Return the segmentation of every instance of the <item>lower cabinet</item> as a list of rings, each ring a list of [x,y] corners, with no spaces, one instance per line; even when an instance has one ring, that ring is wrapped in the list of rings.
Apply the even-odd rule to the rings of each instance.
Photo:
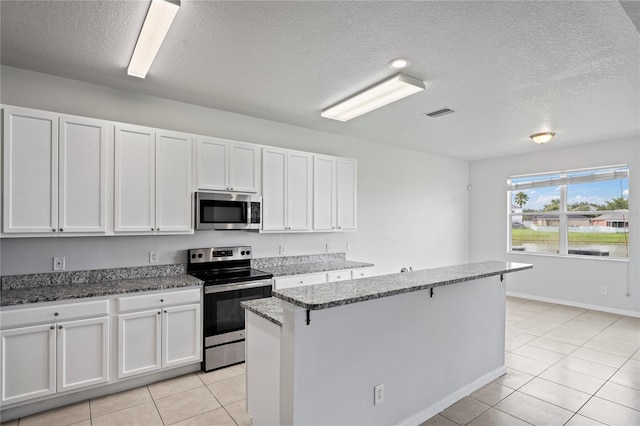
[[[105,317],[53,323],[11,329],[0,331],[0,348],[2,392],[1,400],[4,405],[88,386],[108,382],[109,378],[109,320]]]
[[[118,314],[118,378],[132,376],[165,368],[202,361],[200,289],[177,292],[171,292],[119,298],[120,311],[136,308],[136,312]],[[184,304],[184,301],[189,301],[197,303]]]
[[[187,289],[156,292],[142,292],[135,296],[116,295],[106,299],[83,299],[70,303],[45,303],[0,310],[0,406],[5,407],[39,398],[114,382],[120,379],[157,370],[196,363],[202,360],[202,335],[201,298],[202,288]],[[109,368],[114,358],[117,358],[117,374]],[[112,330],[117,328],[117,337]]]
[[[354,269],[333,271],[318,273],[278,277],[274,278],[274,289],[278,290],[295,287],[305,286],[309,285],[348,280],[362,278],[371,276],[373,272],[373,268],[356,268]]]

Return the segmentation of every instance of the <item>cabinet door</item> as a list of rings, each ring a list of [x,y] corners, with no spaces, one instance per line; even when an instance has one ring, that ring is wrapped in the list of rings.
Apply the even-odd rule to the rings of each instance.
[[[288,225],[288,230],[308,230],[311,228],[312,188],[312,155],[304,153],[290,152],[287,159],[287,203],[288,207],[287,211]]]
[[[57,324],[57,391],[60,392],[107,382],[109,378],[108,370],[109,362],[109,324],[108,317],[102,317],[93,319],[65,322]]]
[[[156,231],[165,232],[174,232],[178,231],[193,232],[192,224],[191,169],[191,137],[184,134],[162,131],[157,131],[156,136],[156,226]]]
[[[313,176],[313,230],[333,230],[336,226],[336,159],[333,157],[329,157],[314,155]]]
[[[153,310],[137,313],[118,315],[118,379],[160,369],[161,365],[161,310]]]
[[[136,126],[117,125],[115,137],[115,181],[114,196],[115,200],[114,227],[115,232],[129,231],[142,232],[146,231],[150,232],[155,229],[155,133],[153,129]]]
[[[59,232],[105,232],[106,196],[106,154],[107,128],[105,122],[78,117],[62,116],[60,120],[59,163]]]
[[[45,233],[58,232],[58,119],[56,114],[17,108],[4,108],[3,160],[3,233]]]
[[[351,272],[352,279],[355,279],[369,277],[373,275],[373,271],[372,268],[356,268],[358,269],[353,269]]]
[[[229,184],[230,190],[240,192],[249,192],[253,193],[258,192],[259,184],[259,176],[260,166],[259,161],[260,151],[259,147],[255,145],[235,143],[230,143],[229,148]]]
[[[162,317],[163,321],[162,328],[163,332],[162,341],[162,364],[163,368],[182,364],[198,362],[202,360],[202,354],[201,343],[202,339],[201,332],[201,327],[202,319],[201,315],[200,304],[188,305],[168,308],[164,308]]]
[[[337,227],[341,230],[355,230],[357,227],[357,161],[343,158],[337,160]]]
[[[276,290],[279,290],[288,288],[304,286],[316,284],[327,283],[327,277],[326,273],[319,273],[315,274],[298,275],[285,277],[274,278],[274,286]]]
[[[262,152],[262,188],[263,192],[262,217],[262,230],[283,230],[287,227],[286,206],[286,175],[287,151],[278,149],[264,148]]]
[[[0,332],[0,348],[1,402],[5,405],[56,393],[56,364],[55,360],[56,332],[53,324],[41,325],[7,330]]]
[[[197,140],[197,188],[200,190],[216,190],[225,191],[229,189],[228,172],[229,146],[228,141],[216,138],[207,138],[199,137]]]

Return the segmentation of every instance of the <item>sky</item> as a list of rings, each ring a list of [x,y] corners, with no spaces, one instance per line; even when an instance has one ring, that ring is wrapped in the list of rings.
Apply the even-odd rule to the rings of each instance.
[[[628,199],[629,190],[628,187],[628,179],[616,180],[569,185],[567,190],[568,204],[570,205],[575,203],[586,202],[601,205],[606,203],[614,198],[621,197]],[[560,187],[542,187],[512,192],[512,200],[517,192],[523,192],[527,194],[529,199],[522,209],[541,210],[545,204],[549,204],[551,200],[560,198]]]

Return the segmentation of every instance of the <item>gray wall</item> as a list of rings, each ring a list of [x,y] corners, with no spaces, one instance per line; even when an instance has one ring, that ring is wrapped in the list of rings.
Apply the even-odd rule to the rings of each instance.
[[[530,154],[505,157],[470,163],[471,182],[470,257],[473,262],[487,257],[534,264],[533,271],[516,274],[508,280],[508,291],[551,301],[565,302],[617,312],[640,315],[640,146],[638,138],[627,139],[584,145],[577,147],[561,148],[561,139],[557,137],[551,143],[557,144],[560,148]],[[507,253],[507,214],[506,181],[509,176],[612,165],[629,164],[630,182],[629,261],[582,258],[562,258],[555,256]],[[608,286],[607,296],[599,293],[602,286]]]
[[[174,236],[130,236],[0,239],[0,265],[2,275],[45,272],[52,271],[52,256],[66,256],[66,270],[96,269],[114,267],[148,265],[148,251],[160,251],[160,263],[186,262],[186,248],[243,244],[253,245],[255,257],[278,256],[278,245],[285,244],[286,255],[324,253],[326,243],[332,243],[332,251],[345,251],[348,243],[347,258],[375,263],[377,274],[396,272],[403,266],[411,266],[415,269],[468,262],[468,162],[448,158],[245,116],[34,72],[2,66],[0,103],[105,119],[319,153],[358,159],[358,231],[340,234],[259,234],[244,232],[198,232],[194,235]]]

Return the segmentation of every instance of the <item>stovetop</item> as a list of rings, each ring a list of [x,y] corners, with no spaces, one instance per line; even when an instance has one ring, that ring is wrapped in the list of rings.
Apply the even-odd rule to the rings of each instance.
[[[205,281],[205,286],[236,283],[267,279],[271,279],[273,275],[250,267],[251,257],[251,246],[239,246],[237,247],[215,247],[189,250],[188,257],[187,273],[199,279]]]
[[[189,274],[206,282],[204,286],[213,285],[235,283],[241,282],[254,281],[264,279],[271,279],[274,275],[259,270],[248,268],[231,268],[227,269],[221,269],[211,270],[195,271],[189,272]]]

